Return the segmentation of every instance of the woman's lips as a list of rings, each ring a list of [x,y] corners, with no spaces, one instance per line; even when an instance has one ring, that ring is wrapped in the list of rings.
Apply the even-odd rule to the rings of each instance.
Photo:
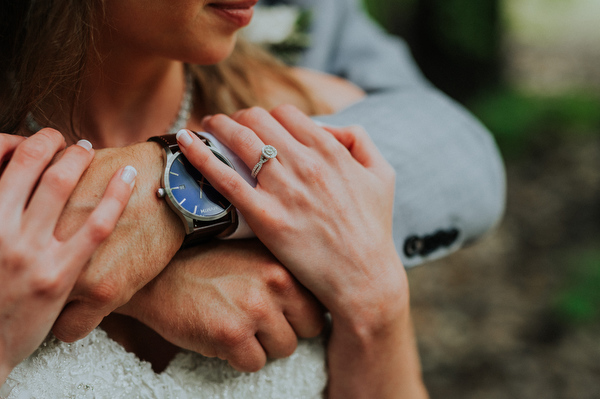
[[[217,14],[227,19],[240,27],[247,26],[251,21],[253,14],[253,8],[258,0],[243,0],[241,1],[222,1],[209,4],[210,7],[214,9]]]

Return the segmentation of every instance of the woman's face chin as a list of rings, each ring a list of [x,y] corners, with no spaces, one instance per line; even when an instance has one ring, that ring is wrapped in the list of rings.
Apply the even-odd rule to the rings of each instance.
[[[101,32],[101,40],[105,32],[109,32],[109,52],[119,49],[132,56],[154,56],[173,59],[196,64],[208,65],[217,63],[229,56],[235,44],[237,31],[248,24],[252,17],[253,7],[258,0],[105,0],[106,21]]]

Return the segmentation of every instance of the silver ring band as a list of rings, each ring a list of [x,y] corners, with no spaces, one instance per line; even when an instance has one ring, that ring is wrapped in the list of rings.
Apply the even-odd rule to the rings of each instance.
[[[277,157],[277,151],[274,146],[268,145],[262,147],[260,158],[258,162],[254,167],[251,174],[252,177],[256,178],[264,163],[273,158]]]

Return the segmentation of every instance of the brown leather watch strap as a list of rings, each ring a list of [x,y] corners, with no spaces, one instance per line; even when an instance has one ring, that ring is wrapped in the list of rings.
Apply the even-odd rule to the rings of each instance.
[[[173,153],[179,150],[178,143],[176,138],[176,134],[167,134],[169,135],[158,136],[154,136],[148,139],[148,141],[158,142],[161,146],[165,147],[170,148]],[[205,137],[198,133],[194,131],[189,131],[195,134],[208,146],[212,146],[212,143]]]

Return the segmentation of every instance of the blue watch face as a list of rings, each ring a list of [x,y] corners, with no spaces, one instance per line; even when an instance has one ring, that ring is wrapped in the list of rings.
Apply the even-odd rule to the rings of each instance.
[[[195,169],[187,159],[180,152],[169,169],[167,178],[172,196],[179,206],[193,215],[202,218],[209,218],[217,216],[226,211],[232,204],[214,188],[210,184],[199,171]]]

